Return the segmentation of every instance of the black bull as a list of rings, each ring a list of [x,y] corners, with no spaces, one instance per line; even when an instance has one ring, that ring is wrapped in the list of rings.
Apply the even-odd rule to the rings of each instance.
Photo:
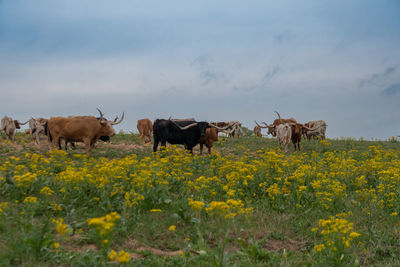
[[[166,142],[173,144],[183,144],[187,150],[193,153],[193,147],[197,145],[200,141],[200,137],[205,136],[206,130],[210,126],[208,122],[182,121],[178,121],[174,122],[170,120],[156,119],[153,125],[153,132],[154,142],[153,151],[156,152],[158,147],[159,142],[161,142],[161,146],[166,146]],[[187,129],[183,130],[180,127],[188,126],[197,122],[197,124]]]

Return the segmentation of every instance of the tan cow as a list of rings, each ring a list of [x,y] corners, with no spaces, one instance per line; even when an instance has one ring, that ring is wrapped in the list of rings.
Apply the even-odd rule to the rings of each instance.
[[[16,129],[20,129],[20,125],[25,125],[28,121],[24,123],[19,122],[18,120],[14,120],[10,117],[4,116],[1,121],[1,123],[0,134],[3,130],[6,134],[6,139],[8,138],[9,140],[14,141],[15,133],[15,131]]]
[[[153,125],[151,121],[147,118],[145,119],[141,119],[137,121],[137,128],[141,137],[141,140],[145,142],[143,143],[147,143],[151,142],[151,140],[153,132]]]
[[[115,136],[115,131],[112,126],[121,123],[124,117],[124,113],[119,121],[116,120],[112,121],[107,120],[103,117],[103,113],[98,109],[100,116],[99,120],[93,116],[76,116],[67,118],[63,117],[53,117],[48,120],[48,136],[54,147],[59,147],[61,150],[61,140],[68,142],[80,141],[84,143],[89,157],[91,154],[91,150],[98,139],[102,136]]]
[[[311,121],[304,124],[306,126],[314,129],[305,129],[303,132],[309,142],[311,139],[312,138],[316,138],[318,139],[319,137],[324,140],[325,138],[326,130],[327,126],[326,122],[322,120],[317,120],[319,121]]]
[[[279,118],[274,120],[274,122],[270,125],[266,124],[268,123],[263,122],[263,124],[265,124],[268,129],[268,133],[266,134],[270,134],[275,137],[276,135],[276,127],[281,124],[286,123],[297,123],[297,122],[294,118],[282,119],[277,111],[275,111],[277,114]]]
[[[289,145],[291,140],[292,132],[291,126],[287,123],[283,123],[285,124],[280,124],[277,126],[276,127],[276,135],[278,143],[279,146],[283,145],[284,147],[284,151],[287,152],[288,152]]]
[[[211,148],[213,147],[213,143],[214,141],[218,141],[218,130],[215,128],[207,128],[206,130],[206,134],[204,137],[200,137],[200,155],[202,155],[203,147],[204,144],[208,149],[208,153],[211,154]]]

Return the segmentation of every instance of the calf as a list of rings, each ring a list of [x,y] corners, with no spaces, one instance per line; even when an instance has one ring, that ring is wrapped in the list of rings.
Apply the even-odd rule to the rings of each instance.
[[[141,137],[141,140],[145,142],[143,143],[147,143],[151,142],[151,138],[153,134],[153,125],[151,121],[147,118],[145,119],[141,119],[137,121],[137,128]]]
[[[214,128],[207,128],[206,130],[206,134],[204,137],[200,137],[200,155],[202,155],[203,147],[205,144],[208,149],[208,153],[211,154],[211,148],[213,147],[213,143],[214,141],[218,141],[218,130]]]

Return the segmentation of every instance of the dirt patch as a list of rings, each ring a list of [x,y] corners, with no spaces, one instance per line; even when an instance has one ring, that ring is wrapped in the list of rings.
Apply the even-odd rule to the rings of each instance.
[[[269,239],[265,242],[264,248],[271,251],[281,251],[284,249],[291,251],[299,251],[307,246],[305,241],[300,241],[288,239],[283,240]]]
[[[183,252],[182,250],[174,251],[168,251],[155,248],[153,248],[144,244],[141,244],[136,241],[137,240],[130,239],[125,243],[124,247],[126,247],[137,252],[150,252],[155,255],[163,257],[168,256],[177,256],[182,254]]]

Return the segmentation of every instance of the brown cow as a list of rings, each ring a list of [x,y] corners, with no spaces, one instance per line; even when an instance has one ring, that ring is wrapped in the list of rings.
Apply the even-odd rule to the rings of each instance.
[[[49,119],[48,124],[48,131],[49,139],[52,143],[54,147],[60,147],[61,140],[65,140],[65,142],[80,141],[85,143],[88,156],[91,156],[91,150],[98,139],[102,136],[115,136],[115,131],[112,126],[121,123],[124,117],[124,113],[119,121],[116,120],[112,121],[107,120],[103,117],[103,113],[98,109],[100,116],[99,120],[93,116],[76,116],[67,118],[63,117],[54,117]]]
[[[200,137],[200,155],[202,155],[203,147],[205,144],[208,149],[208,153],[211,154],[211,148],[213,147],[213,143],[214,141],[218,141],[218,130],[215,128],[207,128],[206,130],[206,134],[204,137]]]
[[[312,128],[306,126],[306,124],[294,123],[289,123],[289,124],[291,127],[292,132],[291,139],[294,146],[295,151],[296,149],[300,151],[300,146],[302,135],[305,133],[309,133],[318,132],[323,125],[316,125]]]
[[[275,137],[276,135],[276,127],[281,124],[286,123],[297,123],[297,122],[294,118],[282,119],[277,111],[275,111],[277,114],[279,118],[274,120],[274,122],[270,125],[266,124],[268,123],[263,122],[263,124],[265,124],[268,129],[268,133],[266,134],[270,134]]]
[[[153,133],[153,125],[151,121],[147,118],[145,119],[141,119],[137,121],[137,128],[141,137],[141,140],[145,142],[143,143],[147,143],[151,142],[151,138]]]
[[[28,121],[24,123],[19,122],[18,120],[14,120],[10,117],[4,116],[1,121],[0,134],[2,130],[3,131],[6,133],[6,139],[8,138],[9,140],[14,141],[15,133],[15,131],[16,129],[20,129],[20,125],[25,125]]]

